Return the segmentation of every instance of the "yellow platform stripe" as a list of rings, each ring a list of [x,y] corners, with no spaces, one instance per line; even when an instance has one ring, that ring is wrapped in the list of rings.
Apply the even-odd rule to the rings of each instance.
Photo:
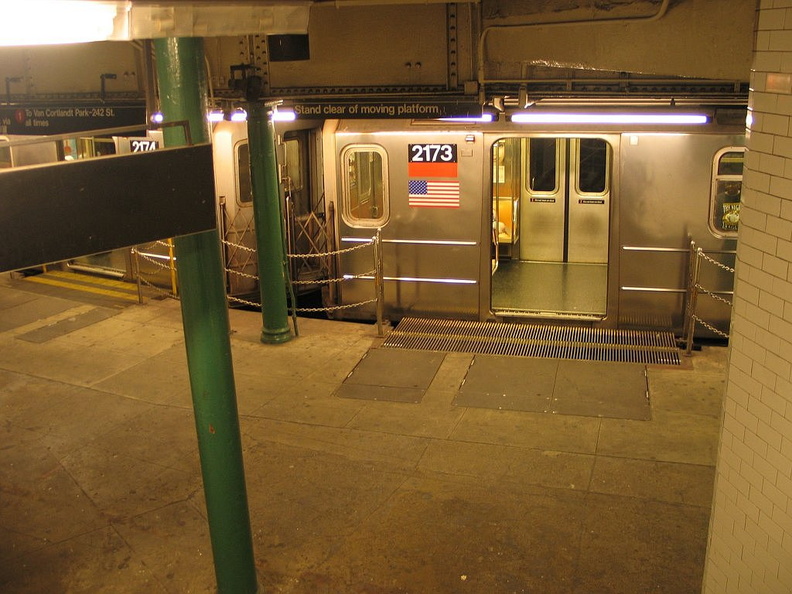
[[[136,285],[116,279],[94,276],[59,270],[50,270],[43,275],[46,277],[56,277],[70,280],[81,284],[106,286],[128,291],[137,291]]]
[[[45,277],[41,275],[32,276],[26,277],[26,281],[80,291],[112,297],[132,301],[138,301],[137,295],[113,290],[67,282]]]

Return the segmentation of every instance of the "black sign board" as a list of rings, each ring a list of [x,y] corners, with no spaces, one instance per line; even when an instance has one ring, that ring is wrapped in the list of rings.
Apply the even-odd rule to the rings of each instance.
[[[164,238],[209,230],[216,227],[216,217],[211,144],[190,146],[63,162],[38,166],[0,169],[0,271],[14,270],[101,252]]]
[[[395,101],[368,101],[297,102],[283,105],[282,110],[292,108],[298,118],[312,119],[428,119],[461,117],[482,117],[482,105],[473,102],[456,100],[417,100]]]
[[[44,135],[63,134],[100,129],[130,126],[140,124],[143,130],[146,126],[146,110],[144,105],[82,104],[70,104],[68,105],[10,105],[0,106],[0,134],[19,135]]]

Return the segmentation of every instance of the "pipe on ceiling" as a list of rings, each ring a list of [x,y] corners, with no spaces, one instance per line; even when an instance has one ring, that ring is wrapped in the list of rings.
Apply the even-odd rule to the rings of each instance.
[[[478,76],[479,98],[482,105],[485,100],[485,85],[487,81],[484,76],[484,55],[485,43],[490,32],[497,30],[519,28],[564,26],[628,23],[642,22],[644,23],[658,21],[666,15],[670,4],[670,0],[663,0],[656,13],[648,16],[630,17],[619,17],[584,20],[574,20],[543,22],[535,22],[511,24],[493,25],[484,28],[479,38],[477,51],[478,57]]]

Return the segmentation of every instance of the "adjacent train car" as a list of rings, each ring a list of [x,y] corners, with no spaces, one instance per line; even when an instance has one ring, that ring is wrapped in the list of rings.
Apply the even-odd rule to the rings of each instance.
[[[384,311],[392,321],[408,316],[485,320],[537,320],[607,327],[682,330],[691,240],[727,268],[734,265],[744,152],[744,109],[711,110],[703,123],[637,118],[655,111],[631,111],[631,117],[533,121],[527,125],[505,120],[487,123],[415,120],[330,120],[319,126],[282,132],[281,164],[287,172],[286,195],[294,194],[296,177],[305,187],[299,216],[313,216],[325,225],[323,250],[341,252],[319,276],[330,270],[348,280],[325,294],[328,307],[368,301],[374,293],[370,252],[345,249],[367,242],[379,229],[384,269]],[[226,234],[250,228],[251,219],[245,215],[245,125],[225,122],[215,129],[216,169],[219,199],[226,210]],[[701,314],[715,330],[728,331],[733,276],[724,267],[712,266],[701,281],[714,295],[726,298],[700,302]],[[374,316],[373,304],[336,310],[335,316],[364,320]],[[234,135],[234,142],[219,141],[226,135]]]

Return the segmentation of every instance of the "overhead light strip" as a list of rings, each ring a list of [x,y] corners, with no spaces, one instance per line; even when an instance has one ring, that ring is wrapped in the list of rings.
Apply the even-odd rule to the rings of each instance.
[[[709,116],[702,114],[661,114],[655,113],[633,114],[620,113],[550,112],[545,113],[537,112],[514,113],[510,118],[512,122],[524,124],[633,124],[656,125],[701,125],[709,122]]]

